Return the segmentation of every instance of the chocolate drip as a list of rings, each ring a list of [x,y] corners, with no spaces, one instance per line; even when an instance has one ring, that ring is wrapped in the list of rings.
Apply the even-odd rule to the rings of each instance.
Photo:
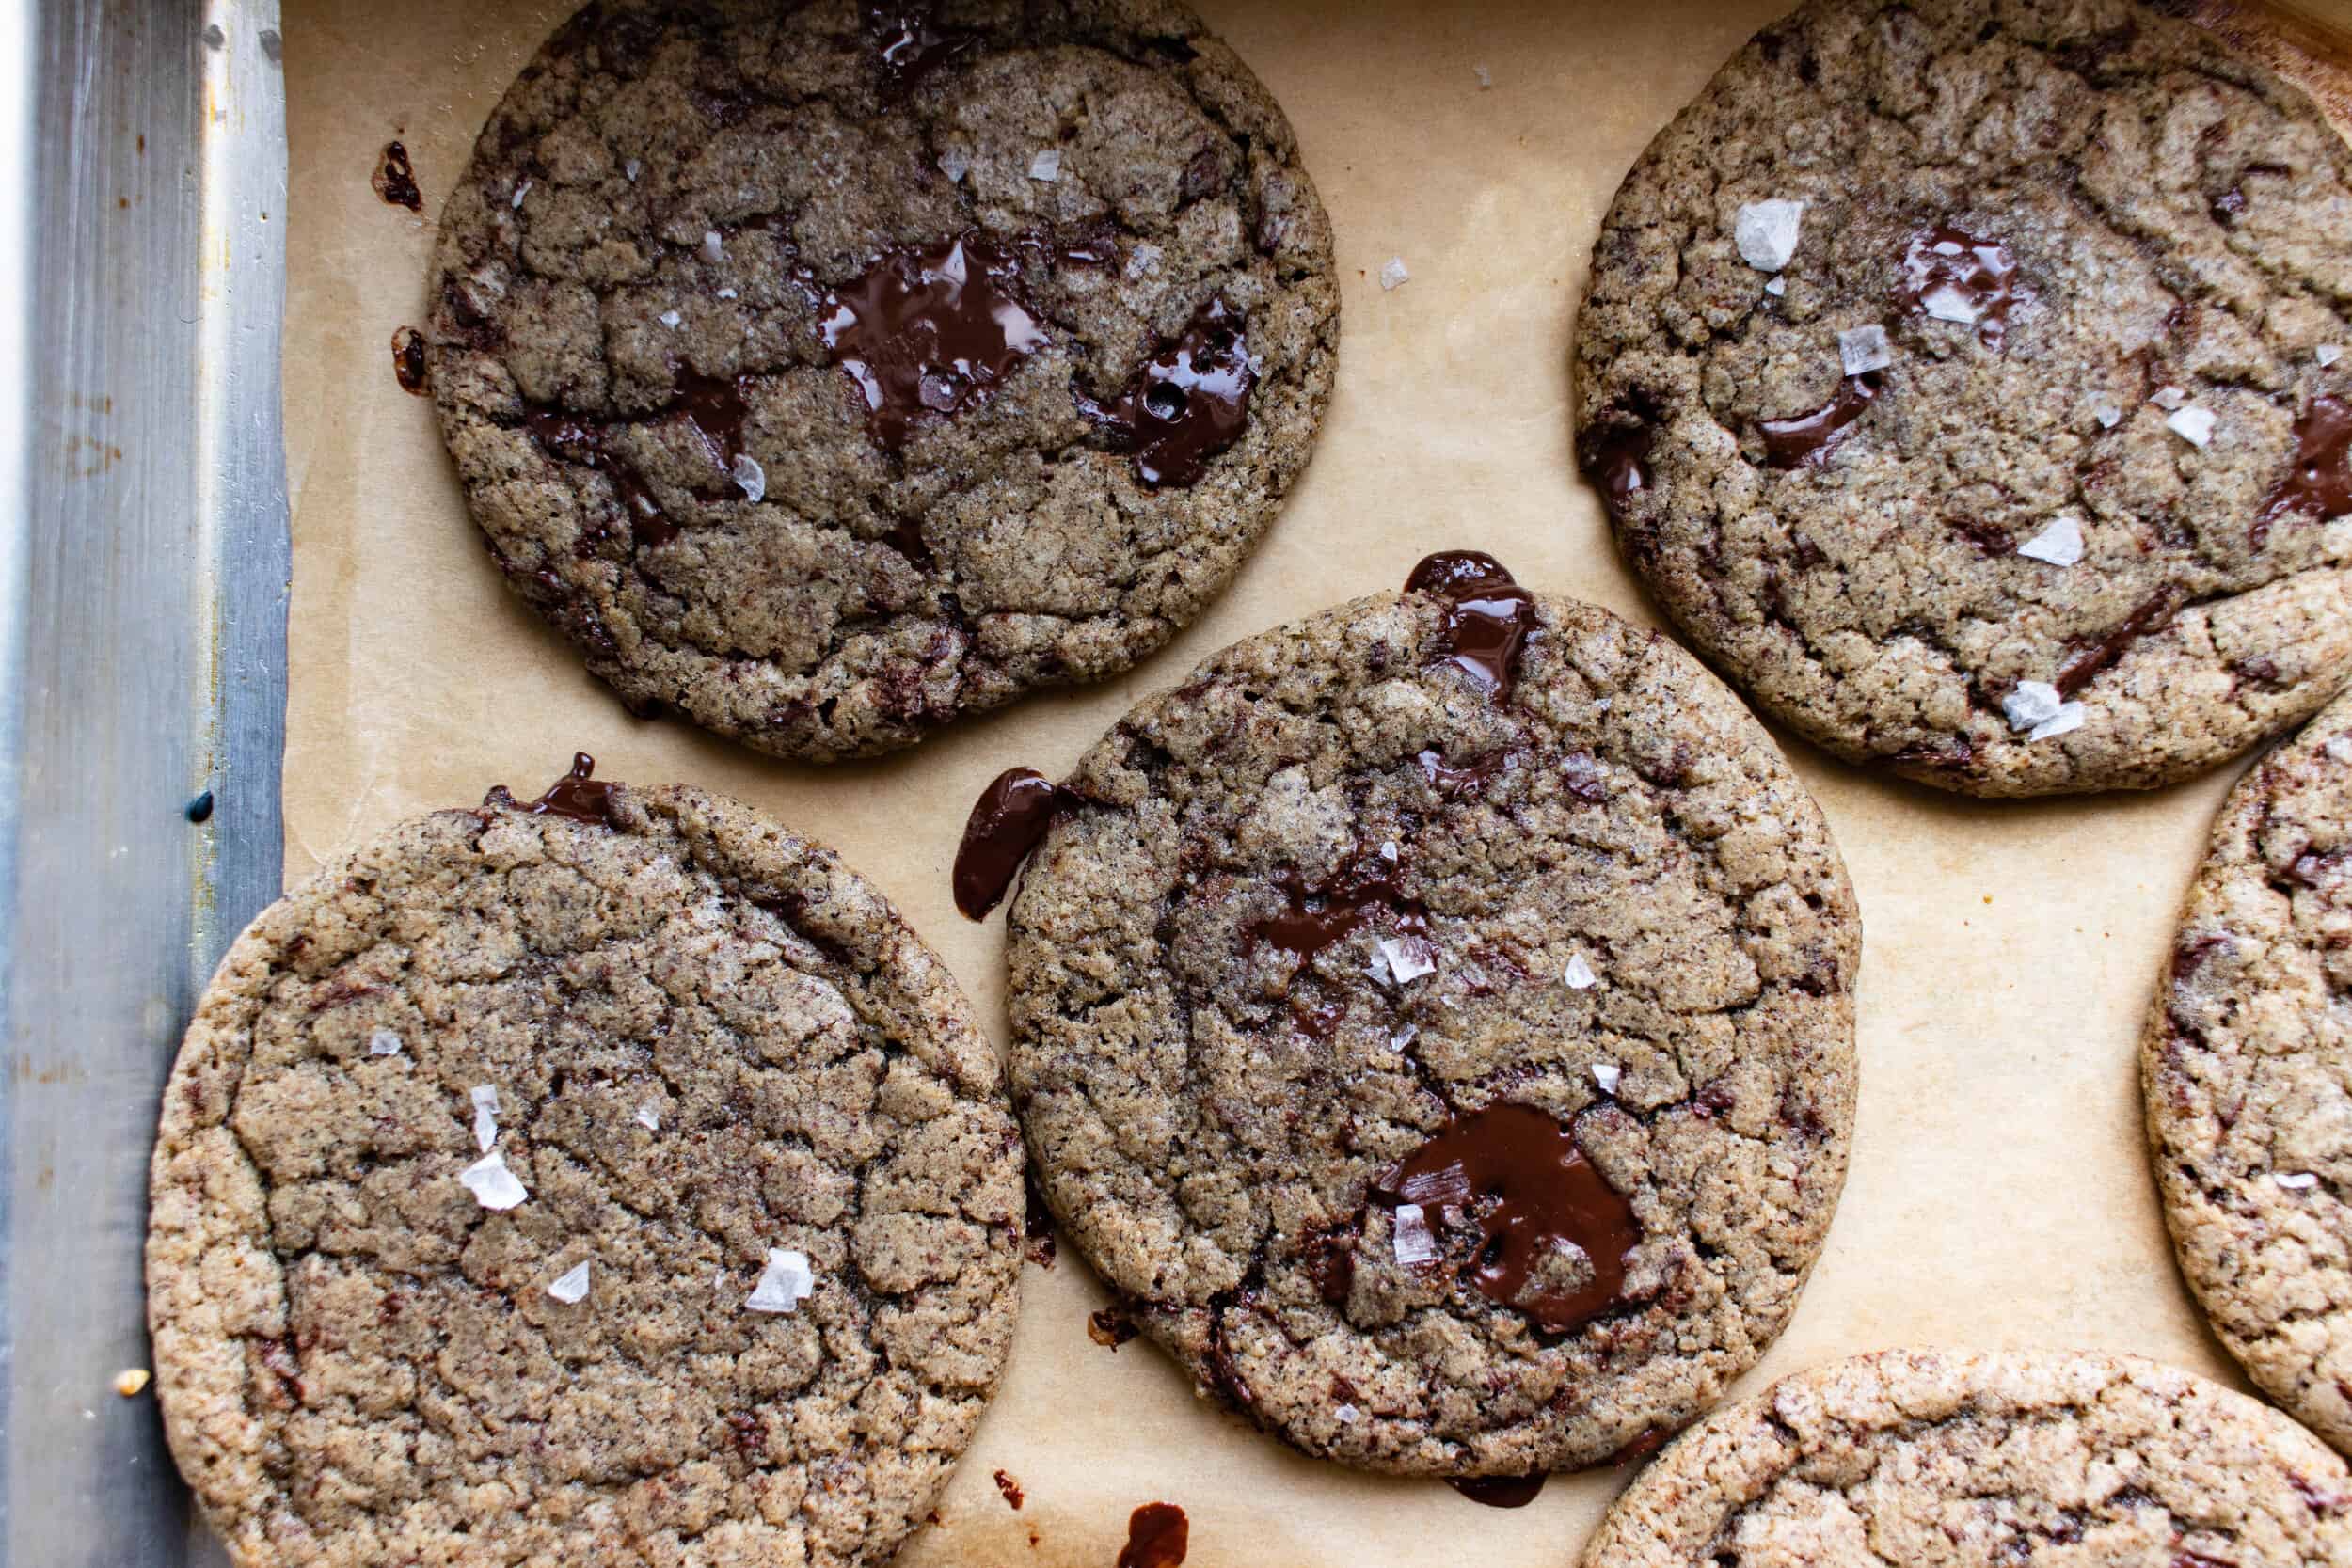
[[[1770,466],[1782,470],[1820,464],[1873,403],[1883,382],[1880,372],[1873,372],[1843,381],[1832,401],[1807,413],[1782,420],[1758,421]]]
[[[1131,1516],[1128,1540],[1116,1558],[1116,1568],[1181,1568],[1188,1548],[1188,1519],[1182,1507],[1155,1502],[1136,1509]]]
[[[533,408],[525,413],[521,426],[551,453],[563,460],[605,472],[622,501],[637,543],[655,548],[676,538],[679,531],[668,517],[643,474],[610,445],[615,432],[644,425],[682,422],[695,434],[717,467],[728,470],[743,451],[743,429],[747,420],[750,377],[718,378],[685,372],[677,375],[673,398],[660,412],[644,418],[595,420],[556,408]],[[705,501],[730,499],[726,493],[698,494]]]
[[[427,365],[422,336],[414,328],[404,325],[396,330],[391,339],[391,352],[396,379],[403,389],[412,395],[423,396],[429,394]]]
[[[1506,1509],[1522,1508],[1533,1502],[1549,1478],[1547,1473],[1539,1472],[1526,1477],[1490,1477],[1450,1480],[1448,1483],[1464,1496],[1486,1506]]]
[[[1565,1334],[1617,1306],[1627,1275],[1626,1259],[1644,1235],[1630,1204],[1584,1159],[1568,1131],[1549,1114],[1534,1107],[1506,1103],[1454,1117],[1442,1131],[1374,1184],[1373,1196],[1384,1204],[1459,1209],[1481,1231],[1471,1280],[1491,1300],[1521,1311],[1548,1334]],[[1541,1276],[1563,1242],[1578,1246],[1590,1262],[1588,1282],[1572,1289],[1546,1285]]]
[[[388,143],[383,150],[379,166],[371,177],[371,185],[384,202],[416,212],[421,212],[421,192],[415,180],[408,153],[403,143],[396,140]]]
[[[561,816],[593,826],[612,826],[612,800],[619,784],[593,780],[596,760],[586,752],[576,753],[570,772],[528,804],[516,802],[505,785],[494,785],[485,797],[483,811],[513,811],[530,815]]]
[[[1523,644],[1537,624],[1534,595],[1517,585],[1511,574],[1490,556],[1471,550],[1433,554],[1418,563],[1406,580],[1406,592],[1433,594],[1448,600],[1443,657],[1469,674],[1477,685],[1499,703],[1508,703]]]
[[[1017,767],[999,775],[982,794],[970,814],[953,867],[952,883],[956,906],[969,920],[981,921],[1002,901],[1015,876],[1059,815],[1077,802],[1078,797],[1031,769]]]
[[[902,96],[931,70],[977,41],[971,34],[937,26],[930,5],[919,4],[869,4],[865,8],[867,31],[878,55],[882,90],[886,97]]]
[[[1634,499],[1652,485],[1653,476],[1649,462],[1655,439],[1654,428],[1645,423],[1609,426],[1593,430],[1582,441],[1580,465],[1600,491],[1611,515],[1622,523],[1629,516]]]
[[[1975,325],[1981,342],[1997,352],[2003,345],[2012,296],[2015,261],[2000,240],[1977,237],[1947,223],[1916,235],[1906,253],[1899,297],[1911,310],[1926,312],[1939,319]]]
[[[1426,906],[1404,894],[1399,884],[1400,868],[1396,862],[1375,854],[1347,866],[1327,886],[1309,890],[1294,873],[1285,872],[1279,880],[1289,898],[1285,911],[1252,924],[1248,929],[1248,937],[1306,959],[1376,920],[1403,933],[1424,934],[1428,928]]]
[[[2180,607],[2178,591],[2169,588],[2158,591],[2135,608],[2124,623],[2098,643],[2079,649],[2066,659],[2051,682],[2062,695],[2071,699],[2098,674],[2118,661],[2135,641],[2169,625]]]
[[[2352,512],[2352,406],[2332,396],[2317,396],[2294,428],[2298,447],[2289,475],[2271,490],[2254,524],[2253,544],[2260,548],[2274,525],[2291,515],[2303,515],[2323,521]]]
[[[1255,380],[1241,319],[1219,298],[1202,308],[1180,336],[1141,367],[1123,391],[1106,404],[1077,394],[1079,411],[1106,430],[1116,450],[1134,453],[1138,477],[1148,488],[1190,486],[1204,475],[1209,459],[1233,446],[1247,426],[1248,404]]]
[[[856,382],[866,404],[869,435],[885,449],[898,451],[921,415],[950,416],[987,398],[1016,366],[1049,341],[1043,327],[1013,293],[1023,271],[1018,254],[975,240],[926,247],[899,247],[886,252],[862,277],[828,294],[819,329],[832,356]]]

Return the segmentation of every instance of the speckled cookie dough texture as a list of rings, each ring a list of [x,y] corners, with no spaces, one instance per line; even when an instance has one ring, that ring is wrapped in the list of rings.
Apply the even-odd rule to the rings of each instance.
[[[1699,649],[1778,719],[1839,756],[1965,793],[2004,797],[2156,785],[2192,775],[2309,718],[2352,668],[2352,154],[2300,92],[2188,25],[2125,0],[1821,0],[1757,35],[1648,148],[1603,223],[1575,346],[1580,459],[1608,504],[1622,553]]]
[[[2260,1387],[2340,1449],[2352,1452],[2352,1038],[2344,998],[2352,986],[2352,697],[2342,698],[2243,779],[2221,810],[2206,861],[2189,892],[2180,933],[2144,1037],[2143,1075],[2153,1162],[2181,1265],[2217,1333]]]
[[[1618,1499],[1587,1547],[1582,1568],[1793,1568],[1802,1564],[1886,1564],[1988,1568],[2030,1561],[2117,1568],[2320,1568],[2352,1561],[2352,1481],[2337,1455],[2280,1414],[2201,1378],[2136,1357],[2058,1353],[1910,1352],[1871,1355],[1799,1373],[1712,1418],[1670,1447]]]
[[[205,995],[169,1081],[152,1167],[148,1282],[158,1389],[172,1453],[240,1568],[380,1568],[398,1563],[560,1563],[586,1568],[882,1565],[932,1505],[998,1377],[1013,1328],[1023,1203],[1019,1145],[995,1063],[946,972],[876,892],[832,855],[721,799],[679,787],[589,795],[610,825],[499,802],[409,821],[295,889],[242,934]]]
[[[1113,675],[1161,646],[1225,588],[1305,467],[1333,384],[1339,329],[1329,228],[1283,113],[1232,50],[1171,0],[883,7],[743,0],[596,0],[552,37],[493,113],[443,212],[425,335],[433,397],[471,511],[508,582],[636,712],[665,709],[773,755],[824,761],[887,752],[1033,689]]]
[[[1591,607],[1488,579],[1358,601],[1233,645],[1128,716],[1079,762],[1009,914],[1014,1095],[1043,1190],[1060,1225],[1138,1324],[1212,1392],[1303,1451],[1373,1470],[1460,1479],[1577,1468],[1653,1442],[1710,1406],[1782,1330],[1825,1236],[1846,1169],[1855,1088],[1852,1028],[1860,924],[1849,882],[1820,813],[1762,729],[1716,679],[1668,641]]]

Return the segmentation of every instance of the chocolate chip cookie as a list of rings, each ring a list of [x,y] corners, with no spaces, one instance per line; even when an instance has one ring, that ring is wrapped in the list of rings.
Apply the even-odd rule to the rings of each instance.
[[[2243,779],[2221,811],[2207,859],[2189,893],[2180,934],[2144,1037],[2143,1080],[2154,1164],[2181,1265],[2218,1336],[2261,1387],[2338,1448],[2352,1453],[2352,1030],[2347,1030],[2343,996],[2352,986],[2352,698],[2341,699]]]
[[[1122,720],[1059,785],[1009,774],[977,810],[958,892],[977,911],[1036,843],[1009,920],[1012,1079],[1034,1164],[1064,1235],[1200,1385],[1305,1451],[1374,1470],[1460,1478],[1508,1477],[1585,1465],[1680,1425],[1713,1402],[1781,1331],[1825,1235],[1846,1167],[1855,1087],[1852,1022],[1860,924],[1845,872],[1818,810],[1761,728],[1717,680],[1668,641],[1583,604],[1529,593],[1483,555],[1424,562],[1406,594],[1373,596],[1235,644]]]
[[[1965,793],[2009,796],[2160,785],[2234,755],[2316,712],[2352,667],[2352,153],[2298,90],[2190,26],[2127,0],[1820,0],[1759,34],[1646,150],[1604,222],[1576,343],[1579,449],[1628,560],[1699,648],[1777,718],[1840,756]]]
[[[2135,1357],[2087,1354],[1916,1352],[1867,1356],[1799,1373],[1711,1418],[1669,1448],[1618,1499],[1583,1554],[1584,1568],[1668,1568],[1701,1562],[1734,1568],[1827,1563],[1946,1564],[1966,1568],[2044,1560],[2127,1568],[2306,1568],[2352,1560],[2352,1481],[2341,1459],[2290,1420],[2245,1397],[2189,1374]]]
[[[152,1167],[148,1283],[158,1388],[172,1453],[236,1562],[248,1568],[375,1568],[389,1563],[882,1564],[930,1507],[998,1378],[1012,1333],[1024,1205],[1019,1146],[996,1064],[947,973],[877,893],[830,853],[698,790],[605,786],[584,768],[529,805],[506,797],[406,822],[287,895],[239,938],[203,998],[169,1081]]]
[[[473,514],[507,579],[637,711],[665,707],[768,753],[820,761],[882,752],[1032,689],[1120,673],[1166,641],[1224,588],[1306,464],[1333,381],[1338,319],[1329,228],[1281,111],[1232,52],[1173,0],[1080,0],[1076,5],[783,6],[766,0],[596,0],[554,35],[497,107],[443,212],[425,352],[438,416]]]

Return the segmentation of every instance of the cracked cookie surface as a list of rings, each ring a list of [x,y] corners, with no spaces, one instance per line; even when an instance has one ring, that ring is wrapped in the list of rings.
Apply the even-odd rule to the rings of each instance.
[[[2161,784],[2211,766],[2310,716],[2342,685],[2352,633],[2352,154],[2300,92],[2193,28],[2127,0],[1822,0],[1756,36],[1635,164],[1603,225],[1575,345],[1580,458],[1606,499],[1622,553],[1700,649],[1781,720],[1841,757],[1971,794],[2021,795]],[[1770,220],[1804,203],[1786,266]]]
[[[1078,763],[1010,912],[1011,1079],[1037,1172],[1061,1228],[1151,1337],[1249,1418],[1306,1451],[1368,1469],[1463,1478],[1524,1475],[1589,1465],[1681,1425],[1720,1397],[1782,1328],[1825,1235],[1845,1172],[1855,1088],[1852,997],[1860,927],[1848,879],[1818,810],[1758,724],[1715,679],[1667,640],[1593,608],[1488,579],[1463,589],[1370,597],[1233,645],[1131,714]]]
[[[996,1381],[1012,1336],[1024,1203],[1019,1145],[996,1063],[946,970],[874,890],[834,857],[731,802],[681,786],[589,796],[609,826],[501,803],[411,820],[288,894],[241,935],[206,993],[169,1080],[152,1166],[148,1273],[158,1390],[174,1457],[238,1564],[358,1568],[399,1562],[880,1565],[931,1507]],[[814,1288],[787,1312],[750,1307],[779,1248],[805,1258]],[[516,1195],[470,1185],[485,1146],[528,1196]],[[585,1296],[550,1291],[586,1262]]]
[[[1329,228],[1280,109],[1229,48],[1168,0],[888,8],[737,0],[597,0],[552,38],[493,114],[443,214],[426,335],[433,396],[472,513],[509,582],[635,710],[664,707],[767,752],[820,761],[885,752],[1031,689],[1115,674],[1159,647],[1223,589],[1305,466],[1331,388],[1339,331]],[[1186,427],[1180,462],[1167,462],[1169,424]]]
[[[2352,1453],[2352,1017],[2345,1001],[2352,989],[2352,698],[2340,699],[2242,780],[2220,812],[2207,858],[2189,892],[2177,942],[2145,1035],[2141,1068],[2154,1164],[2180,1262],[2217,1335],[2260,1387],[2340,1449]]]
[[[1744,1568],[1825,1563],[1936,1564],[1978,1568],[2041,1560],[2109,1568],[2312,1568],[2352,1560],[2352,1481],[2337,1455],[2280,1414],[2208,1381],[2137,1357],[2060,1353],[1895,1352],[1800,1372],[1715,1416],[1677,1442],[1633,1481],[1606,1516],[1581,1559],[1586,1568],[1663,1568],[1696,1563]]]

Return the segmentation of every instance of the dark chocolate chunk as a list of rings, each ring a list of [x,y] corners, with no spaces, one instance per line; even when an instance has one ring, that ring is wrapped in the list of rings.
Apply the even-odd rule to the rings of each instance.
[[[504,785],[494,785],[485,799],[482,811],[516,811],[530,815],[557,816],[593,826],[612,826],[612,797],[621,784],[593,780],[596,760],[586,752],[576,753],[570,772],[530,803],[517,803]]]
[[[2352,405],[2325,394],[2313,399],[2310,408],[2296,421],[2296,451],[2290,473],[2273,488],[2257,517],[2252,541],[2260,547],[2274,526],[2290,515],[2302,515],[2323,521],[2352,512]]]
[[[1078,799],[1030,768],[1014,768],[998,776],[983,793],[970,813],[952,871],[953,893],[958,909],[970,920],[982,920],[1003,900],[1021,866],[1042,839],[1056,818]]]
[[[1876,399],[1883,381],[1880,372],[1845,379],[1831,401],[1809,412],[1781,420],[1759,421],[1758,428],[1765,444],[1768,463],[1774,468],[1788,469],[1820,464]]]
[[[1531,1503],[1541,1491],[1548,1478],[1548,1473],[1539,1472],[1525,1477],[1496,1477],[1455,1479],[1448,1481],[1455,1490],[1472,1500],[1490,1507],[1512,1509],[1524,1507]]]
[[[371,184],[380,198],[388,204],[403,207],[413,212],[421,212],[422,204],[421,189],[417,184],[407,150],[399,140],[387,143],[381,153],[379,164],[372,176]]]
[[[1138,1507],[1131,1515],[1128,1540],[1116,1558],[1116,1568],[1181,1568],[1188,1548],[1188,1518],[1181,1507],[1156,1502]]]
[[[391,339],[391,352],[396,379],[403,389],[412,395],[422,396],[429,395],[428,373],[422,336],[415,328],[405,325],[396,330]]]

